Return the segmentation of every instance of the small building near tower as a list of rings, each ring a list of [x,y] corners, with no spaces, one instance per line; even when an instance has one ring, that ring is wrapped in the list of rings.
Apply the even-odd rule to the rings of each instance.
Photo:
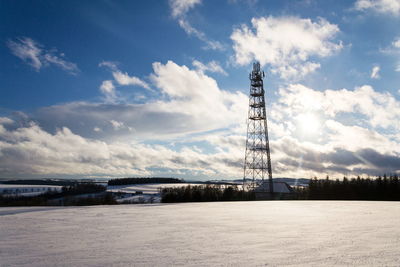
[[[273,193],[270,192],[270,182],[268,181],[264,181],[262,182],[257,184],[253,191],[254,191],[256,200],[287,200],[294,199],[295,197],[295,192],[291,187],[290,185],[285,182],[278,182],[274,181],[273,184]]]

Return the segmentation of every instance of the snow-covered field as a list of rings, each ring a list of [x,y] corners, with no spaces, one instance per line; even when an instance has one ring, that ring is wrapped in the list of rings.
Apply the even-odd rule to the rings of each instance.
[[[229,202],[139,205],[100,206],[84,207],[46,207],[0,208],[0,266],[169,266],[173,265],[224,266],[330,266],[334,265],[347,266],[400,266],[400,202],[294,201],[259,201],[257,202]]]

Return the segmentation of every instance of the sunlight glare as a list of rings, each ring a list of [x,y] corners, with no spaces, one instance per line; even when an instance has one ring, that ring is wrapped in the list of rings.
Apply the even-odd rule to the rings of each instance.
[[[319,131],[320,127],[320,123],[319,118],[314,114],[310,113],[306,113],[298,116],[297,121],[298,119],[298,123],[302,132],[303,133],[308,135],[315,134]]]

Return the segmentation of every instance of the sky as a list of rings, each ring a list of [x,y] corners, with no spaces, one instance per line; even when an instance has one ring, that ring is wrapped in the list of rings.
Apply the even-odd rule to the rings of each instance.
[[[366,177],[400,172],[400,0],[315,0],[283,1],[232,0],[66,1],[0,1],[0,178],[37,178],[41,177],[82,178],[161,176],[200,180],[242,178],[248,104],[249,76],[253,62],[259,61],[266,75],[264,79],[273,176],[295,178],[359,176]]]

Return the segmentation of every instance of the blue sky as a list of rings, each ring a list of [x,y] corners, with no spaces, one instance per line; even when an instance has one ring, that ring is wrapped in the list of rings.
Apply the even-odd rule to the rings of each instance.
[[[248,76],[253,61],[260,61],[267,75],[265,81],[271,143],[273,172],[275,177],[294,177],[372,175],[400,172],[400,0],[317,1],[171,0],[167,1],[19,1],[1,1],[0,6],[0,83],[0,177],[8,178],[39,177],[110,177],[133,176],[171,176],[192,179],[233,179],[242,177],[249,81]]]

